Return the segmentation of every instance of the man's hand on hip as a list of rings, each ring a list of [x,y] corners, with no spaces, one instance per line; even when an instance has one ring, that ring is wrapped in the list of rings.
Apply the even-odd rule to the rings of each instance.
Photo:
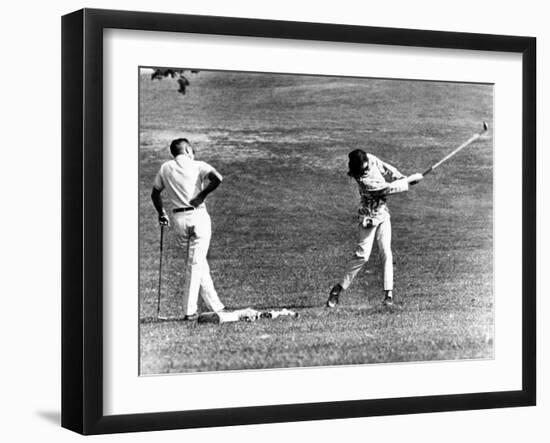
[[[189,201],[190,205],[196,208],[201,205],[204,201],[204,197],[203,196],[199,194],[194,198]]]

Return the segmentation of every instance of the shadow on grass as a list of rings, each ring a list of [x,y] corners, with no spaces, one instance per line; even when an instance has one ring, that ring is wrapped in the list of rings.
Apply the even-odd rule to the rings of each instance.
[[[161,316],[159,317],[145,317],[140,319],[140,324],[170,323],[171,322],[180,322],[184,321],[184,316],[165,317]],[[284,308],[292,310],[318,308],[322,307],[322,305],[287,305],[283,307],[263,306],[251,308],[257,311],[263,311],[280,310]],[[250,306],[232,306],[227,308],[229,312],[239,310],[250,308]]]
[[[140,319],[140,324],[145,324],[162,323],[177,322],[184,321],[184,317],[183,316],[180,316],[176,317],[147,317]]]
[[[268,305],[256,305],[252,306],[248,305],[236,306],[229,306],[225,307],[230,311],[251,308],[260,311],[280,310],[285,309],[306,309],[319,308],[324,307],[324,303],[317,304],[287,304],[278,306]]]
[[[368,307],[362,306],[354,306],[352,305],[345,307],[344,306],[331,309],[326,308],[324,305],[314,304],[306,304],[286,305],[283,307],[263,306],[255,307],[253,309],[260,311],[264,311],[279,310],[284,308],[292,310],[311,309],[318,309],[319,313],[324,312],[342,313],[344,312],[359,311],[364,315],[373,315],[383,313],[400,313],[404,308],[403,302],[397,302],[392,306],[386,306],[381,304]],[[186,322],[183,316],[165,317],[147,317],[140,319],[140,324],[153,324],[179,322]],[[249,308],[250,306],[233,306],[228,307],[228,311],[240,310]]]

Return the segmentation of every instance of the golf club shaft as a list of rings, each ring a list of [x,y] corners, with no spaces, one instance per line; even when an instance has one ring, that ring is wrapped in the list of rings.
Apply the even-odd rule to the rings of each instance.
[[[162,276],[162,270],[163,248],[164,225],[161,225],[160,244],[160,249],[159,270],[158,292],[157,295],[157,318],[159,317],[160,313],[161,288]]]
[[[475,134],[469,139],[439,161],[429,168],[423,173],[423,177],[430,173],[439,166],[451,158],[463,149],[468,146],[484,134],[487,130],[487,126],[484,121],[484,128],[482,132]]]

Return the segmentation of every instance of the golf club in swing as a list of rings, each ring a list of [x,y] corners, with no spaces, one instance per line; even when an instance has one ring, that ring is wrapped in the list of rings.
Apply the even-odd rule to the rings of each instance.
[[[430,173],[434,171],[435,169],[455,155],[463,149],[468,146],[482,136],[488,129],[488,125],[484,120],[483,125],[483,130],[480,132],[473,135],[473,136],[450,153],[425,171],[423,173],[423,177]]]

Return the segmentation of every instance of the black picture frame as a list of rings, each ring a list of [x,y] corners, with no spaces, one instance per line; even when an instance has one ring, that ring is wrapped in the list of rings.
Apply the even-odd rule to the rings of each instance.
[[[370,27],[141,12],[83,9],[64,16],[62,24],[62,426],[82,434],[96,434],[343,418],[536,405],[536,38],[525,37]],[[286,404],[251,407],[106,416],[103,412],[103,298],[103,180],[103,107],[103,30],[108,28],[155,31],[361,43],[432,48],[446,48],[517,53],[522,54],[522,160],[523,229],[522,239],[522,389],[516,391],[494,392],[300,404]]]

